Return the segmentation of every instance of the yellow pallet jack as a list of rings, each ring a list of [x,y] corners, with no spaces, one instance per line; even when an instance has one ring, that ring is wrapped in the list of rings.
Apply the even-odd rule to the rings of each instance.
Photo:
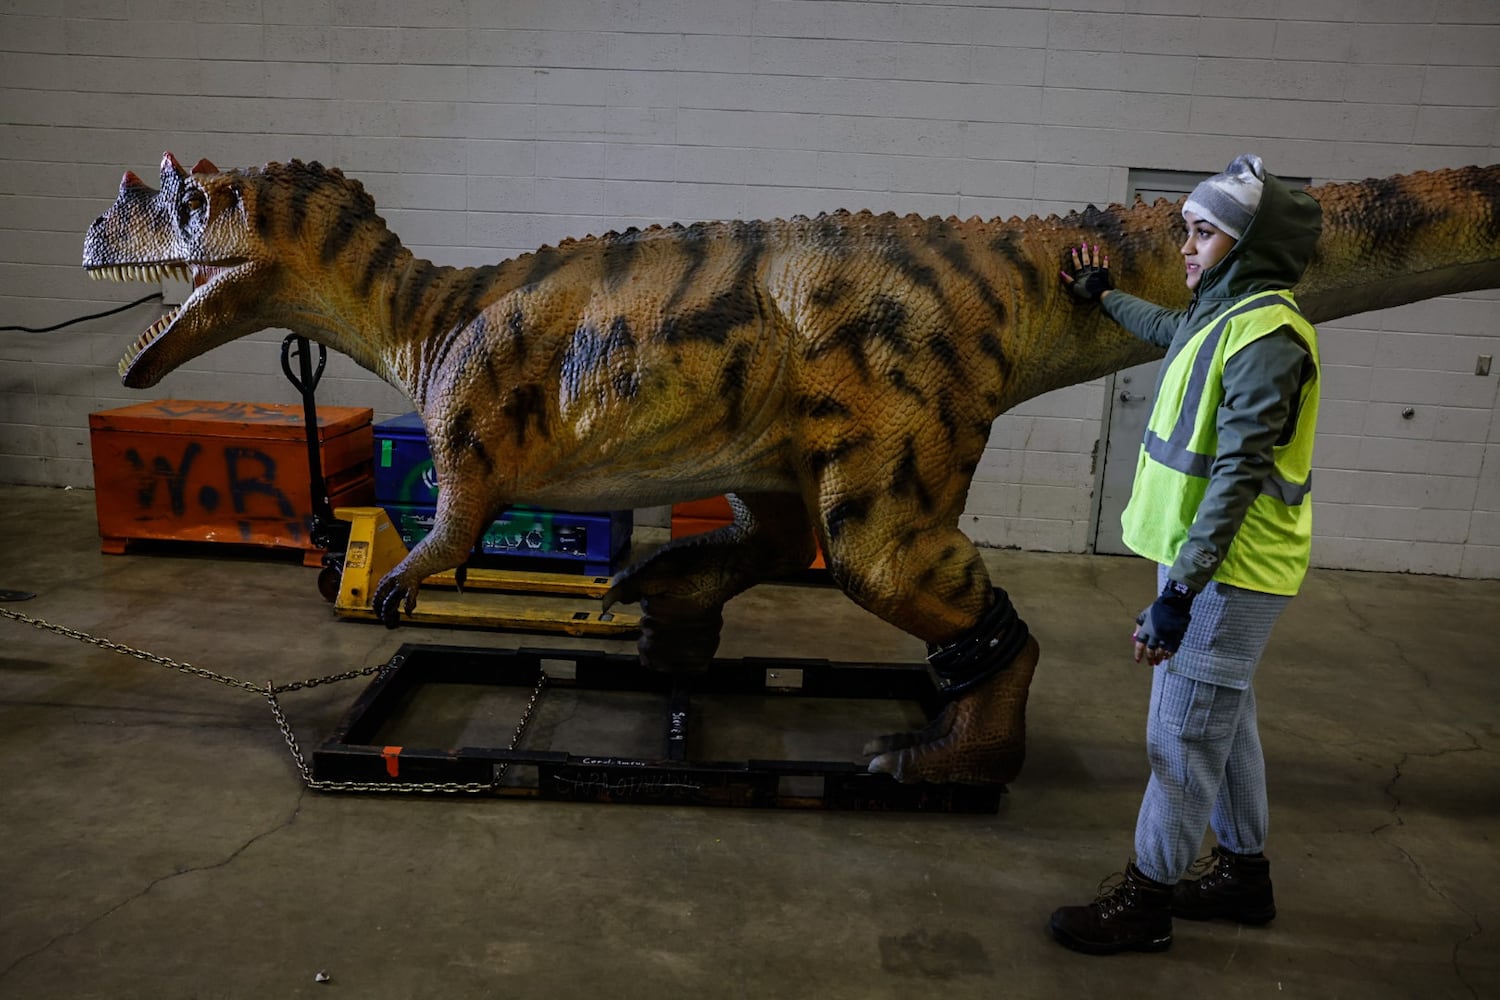
[[[559,608],[516,607],[514,601],[497,601],[493,592],[547,595],[596,599],[602,597],[610,585],[609,577],[472,568],[467,571],[462,594],[433,588],[457,588],[456,575],[450,571],[423,580],[423,592],[415,612],[402,618],[404,623],[456,626],[472,626],[508,630],[562,633],[574,636],[625,637],[640,632],[640,615]],[[371,601],[377,583],[409,553],[383,507],[342,507],[333,512],[339,520],[349,522],[349,536],[342,563],[325,566],[319,578],[319,590],[341,618],[378,620]]]

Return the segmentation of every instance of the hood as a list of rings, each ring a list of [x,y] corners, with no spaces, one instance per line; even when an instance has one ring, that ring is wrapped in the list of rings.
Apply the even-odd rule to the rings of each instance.
[[[1272,174],[1266,172],[1261,199],[1255,214],[1242,236],[1224,258],[1203,274],[1197,296],[1200,300],[1237,299],[1246,295],[1274,289],[1290,289],[1297,283],[1313,258],[1322,226],[1322,210],[1318,202],[1305,191],[1292,188]]]

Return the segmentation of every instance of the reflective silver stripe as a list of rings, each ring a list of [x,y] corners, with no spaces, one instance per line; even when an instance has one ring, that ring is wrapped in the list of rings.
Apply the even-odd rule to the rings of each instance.
[[[1179,473],[1203,479],[1209,479],[1216,456],[1194,452],[1173,442],[1163,439],[1148,429],[1144,445],[1147,455],[1156,462]],[[1298,506],[1310,495],[1312,483],[1311,474],[1305,483],[1298,484],[1282,477],[1273,470],[1262,480],[1260,491],[1287,506]]]
[[[1147,427],[1143,443],[1147,455],[1156,462],[1185,475],[1209,479],[1216,456],[1193,452],[1190,447],[1209,371],[1219,343],[1230,321],[1258,309],[1279,305],[1287,307],[1301,317],[1300,311],[1293,302],[1273,291],[1247,299],[1218,318],[1201,344],[1193,360],[1179,414],[1168,438],[1164,439]],[[1260,492],[1288,506],[1299,506],[1311,492],[1311,475],[1306,483],[1295,483],[1280,476],[1273,471],[1262,481]]]
[[[1307,482],[1298,484],[1279,476],[1274,471],[1266,477],[1261,486],[1261,493],[1270,496],[1288,507],[1300,506],[1312,491],[1312,476],[1310,471]]]
[[[1148,428],[1145,439],[1144,446],[1148,456],[1160,464],[1184,474],[1205,479],[1209,478],[1215,456],[1193,452],[1183,445],[1160,437]]]

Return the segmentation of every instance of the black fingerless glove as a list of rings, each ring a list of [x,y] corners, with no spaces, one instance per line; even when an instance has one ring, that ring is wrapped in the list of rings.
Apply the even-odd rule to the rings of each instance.
[[[1136,620],[1137,628],[1134,634],[1135,641],[1142,643],[1150,650],[1161,649],[1170,654],[1177,651],[1189,626],[1191,618],[1190,612],[1195,593],[1185,585],[1169,579],[1155,602],[1141,613]]]
[[[1081,301],[1097,302],[1104,292],[1114,289],[1108,267],[1089,265],[1083,265],[1073,277],[1073,281],[1068,286],[1074,297]]]

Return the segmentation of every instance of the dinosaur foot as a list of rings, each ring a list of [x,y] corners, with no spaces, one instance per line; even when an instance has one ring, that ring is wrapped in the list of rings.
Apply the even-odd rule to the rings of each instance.
[[[701,673],[707,669],[719,645],[723,622],[721,608],[704,609],[670,596],[655,596],[641,599],[641,635],[638,641],[638,651],[642,664],[653,670],[676,673]]]
[[[403,609],[408,616],[413,611],[420,586],[420,576],[403,574],[400,565],[379,581],[372,598],[372,607],[378,619],[390,629],[400,626]]]
[[[873,756],[867,769],[873,773],[887,773],[904,783],[926,782],[982,784],[1007,784],[1019,774],[1025,757],[1025,704],[1039,656],[1038,643],[1032,636],[1009,666],[951,702],[921,730],[878,737],[865,745],[864,754]]]

